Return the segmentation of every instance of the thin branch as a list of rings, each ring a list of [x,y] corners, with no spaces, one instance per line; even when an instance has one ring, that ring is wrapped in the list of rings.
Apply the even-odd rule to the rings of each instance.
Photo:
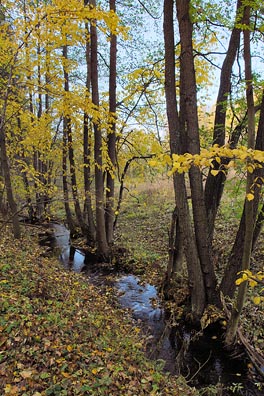
[[[138,0],[139,3],[142,7],[152,19],[157,20],[158,20],[162,17],[160,16],[155,17],[147,8],[142,2],[143,1]]]
[[[211,349],[208,357],[206,361],[202,364],[195,358],[193,359],[198,363],[198,367],[199,366],[197,371],[193,374],[191,378],[187,380],[187,383],[192,381],[198,374],[209,361],[211,357],[212,353],[212,351]]]

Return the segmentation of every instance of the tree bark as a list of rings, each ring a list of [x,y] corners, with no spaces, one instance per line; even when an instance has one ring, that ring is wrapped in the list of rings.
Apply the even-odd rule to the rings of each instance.
[[[89,233],[92,238],[91,244],[95,244],[94,243],[96,236],[96,230],[94,221],[94,217],[92,207],[92,197],[91,186],[92,182],[91,169],[91,155],[92,157],[91,148],[91,120],[89,115],[86,110],[84,113],[83,138],[83,150],[84,172],[84,189],[85,193],[84,210],[84,217],[88,225]],[[86,72],[86,95],[90,94],[91,88],[91,66],[90,31],[88,22],[86,22],[85,25],[86,42],[85,42]],[[84,0],[84,4],[86,7],[89,3],[89,0]]]
[[[192,40],[192,33],[193,27],[190,18],[190,1],[180,0],[176,0],[177,14],[181,44],[180,64],[181,72],[181,77],[184,82],[184,91],[180,93],[186,112],[187,151],[193,154],[200,154],[200,144],[197,105],[195,71],[194,64]],[[217,301],[216,284],[216,278],[210,252],[207,216],[205,205],[201,171],[198,167],[192,166],[189,173],[194,223],[196,240],[200,263],[202,269],[207,299],[207,303],[213,303]]]
[[[205,293],[202,272],[197,252],[194,234],[191,224],[191,220],[188,206],[185,182],[183,174],[174,173],[174,188],[176,205],[178,209],[179,217],[179,226],[185,243],[184,252],[186,256],[189,279],[189,283],[191,294],[191,308],[194,320],[200,319],[205,306]],[[181,144],[181,134],[178,114],[177,109],[175,67],[174,35],[173,14],[173,0],[164,0],[164,23],[163,27],[164,31],[165,51],[165,85],[166,105],[170,139],[170,146],[172,154],[180,153],[182,149]]]
[[[4,126],[4,119],[3,114],[0,119],[0,140],[1,160],[2,168],[4,176],[7,199],[10,209],[12,216],[13,233],[15,238],[19,239],[21,237],[21,233],[18,215],[17,206],[14,198],[12,185],[11,178],[9,163],[7,153],[6,138]]]
[[[3,169],[2,165],[1,152],[0,153],[0,179],[1,183],[0,194],[0,211],[3,215],[6,211],[6,208],[4,192],[5,192],[4,177]]]
[[[240,42],[240,36],[241,30],[235,26],[232,31],[226,56],[221,69],[220,82],[215,113],[213,143],[222,146],[225,144],[225,132],[227,108],[227,101],[230,94],[232,69],[235,61]],[[206,182],[205,189],[205,201],[208,218],[209,236],[209,242],[212,243],[214,229],[214,225],[217,212],[223,193],[226,176],[224,172],[219,172],[215,177],[209,172]],[[237,1],[236,17],[235,24],[239,21],[240,17],[239,17],[241,5],[241,0]],[[219,169],[220,165],[215,161],[213,164],[214,169]]]
[[[169,238],[169,261],[168,263],[167,276],[169,280],[173,274],[182,272],[183,256],[183,245],[182,234],[180,233],[178,208],[175,207],[172,215],[170,231]]]
[[[244,243],[245,231],[245,204],[244,207],[239,226],[236,236],[223,277],[220,285],[220,289],[224,295],[228,296],[232,298],[234,295],[236,288],[235,281],[238,273],[241,269],[242,255]],[[254,178],[258,177],[258,183],[254,183],[254,197],[253,206],[254,204],[253,213],[253,222],[255,223],[258,210],[259,202],[260,198],[261,188],[263,184],[264,173],[264,169],[262,168],[255,170]],[[257,133],[256,140],[255,149],[264,151],[264,92],[263,92]],[[256,227],[254,232],[253,241],[253,248],[257,242],[259,223],[257,220]]]
[[[73,144],[72,134],[71,119],[69,115],[67,109],[64,119],[64,127],[66,132],[67,138],[68,154],[69,158],[70,170],[71,186],[74,205],[76,217],[79,225],[84,236],[87,236],[87,240],[90,241],[88,233],[88,229],[83,219],[82,213],[79,201],[78,192],[77,180],[75,166],[75,162]],[[64,86],[65,92],[69,92],[69,76],[65,65],[63,69],[64,77]],[[63,56],[66,61],[68,58],[67,49],[67,44],[63,48]]]
[[[83,138],[84,165],[84,190],[85,194],[84,209],[84,221],[86,221],[88,225],[88,233],[90,236],[90,244],[93,245],[95,240],[96,234],[96,229],[94,221],[94,217],[92,207],[92,194],[91,187],[92,183],[91,166],[91,155],[92,155],[90,147],[91,141],[90,136],[90,121],[89,116],[86,112],[84,115]]]
[[[244,11],[244,23],[249,27],[243,31],[244,39],[244,54],[245,70],[246,90],[246,94],[248,113],[248,149],[254,149],[255,133],[255,114],[253,90],[251,60],[250,33],[250,6],[245,6]],[[245,232],[241,271],[250,269],[250,260],[251,256],[254,227],[254,205],[253,201],[246,198],[245,201]],[[228,325],[225,341],[226,345],[232,345],[234,342],[241,313],[243,308],[247,290],[247,282],[243,282],[239,286],[237,297],[232,309],[230,321]],[[254,183],[254,176],[251,171],[247,170],[247,180],[246,193],[248,194],[252,192],[252,186]]]
[[[15,238],[19,239],[21,237],[21,233],[18,214],[17,207],[14,197],[11,179],[11,174],[8,156],[7,153],[7,147],[5,127],[6,115],[7,105],[10,89],[13,70],[11,66],[11,70],[9,71],[8,78],[6,86],[6,90],[3,96],[3,100],[2,109],[0,116],[0,161],[2,166],[2,170],[4,177],[7,199],[11,211],[12,217],[13,233]]]
[[[264,204],[262,204],[262,206],[260,210],[256,221],[253,237],[252,246],[252,250],[254,250],[258,239],[260,234],[263,227],[264,219]],[[263,176],[264,178],[264,173]]]
[[[103,161],[102,160],[102,133],[100,127],[100,123],[98,119],[93,119],[94,133],[94,149],[95,171],[96,216],[96,241],[98,250],[98,254],[106,258],[109,256],[109,248],[106,235],[105,220],[104,195]],[[91,76],[92,98],[92,102],[99,111],[99,98],[98,75],[98,63],[97,50],[98,46],[97,41],[97,35],[96,20],[93,20],[91,24]],[[91,0],[89,4],[93,7],[96,7],[96,0]]]
[[[109,130],[107,138],[108,157],[109,161],[108,167],[106,171],[106,211],[105,213],[106,229],[108,243],[110,246],[113,242],[114,220],[114,206],[115,180],[116,158],[116,106],[117,108],[116,99],[116,77],[117,73],[116,68],[117,46],[117,36],[114,34],[110,34],[110,63],[109,86],[109,109],[110,121]],[[116,0],[110,0],[110,11],[116,12]]]
[[[75,229],[74,223],[70,207],[69,200],[68,180],[67,179],[67,163],[68,149],[67,128],[67,120],[65,116],[63,119],[63,136],[62,157],[62,177],[63,189],[64,205],[66,217],[67,224],[70,231],[71,238],[73,235],[74,237]]]

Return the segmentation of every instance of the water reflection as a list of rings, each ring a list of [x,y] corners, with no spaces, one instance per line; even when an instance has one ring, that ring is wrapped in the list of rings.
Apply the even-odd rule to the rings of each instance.
[[[82,271],[85,265],[85,255],[81,251],[70,245],[70,233],[63,225],[57,224],[53,224],[52,227],[54,231],[55,242],[54,247],[58,249],[59,253],[59,257],[61,261],[66,269],[70,269],[78,273]]]
[[[149,284],[141,284],[139,278],[131,275],[121,277],[116,283],[116,286],[119,291],[119,300],[122,306],[133,309],[133,317],[147,320],[146,319],[156,322],[162,318],[163,311],[160,306],[156,306],[159,302],[156,288]]]
[[[167,324],[164,318],[164,311],[162,307],[158,296],[156,287],[147,283],[142,283],[139,278],[133,275],[129,275],[123,276],[116,282],[116,287],[119,293],[119,301],[123,307],[131,309],[133,317],[141,322],[147,335],[149,335],[146,347],[148,356],[153,359],[159,359],[165,362],[164,370],[176,373],[175,360],[176,351],[175,346],[175,337],[171,337],[172,329]]]

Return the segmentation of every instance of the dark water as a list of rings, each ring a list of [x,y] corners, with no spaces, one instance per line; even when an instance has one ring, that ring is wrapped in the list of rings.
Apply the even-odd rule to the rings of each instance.
[[[245,358],[236,359],[231,357],[228,353],[223,350],[222,337],[223,334],[218,325],[209,329],[204,331],[200,336],[195,338],[192,330],[183,325],[170,326],[168,318],[159,300],[156,288],[148,283],[142,283],[139,278],[132,275],[126,275],[121,277],[116,283],[117,290],[119,291],[119,301],[123,307],[130,308],[134,318],[142,322],[144,330],[149,334],[147,349],[147,355],[153,359],[160,359],[165,361],[164,369],[174,374],[181,374],[186,378],[190,385],[199,388],[204,388],[213,384],[218,386],[218,393],[212,393],[217,389],[202,394],[213,395],[235,395],[240,396],[259,395],[264,395],[264,390],[259,392],[253,383],[253,373],[249,372]]]
[[[133,275],[121,275],[117,278],[113,273],[112,284],[116,287],[119,302],[122,307],[131,309],[131,314],[143,330],[146,336],[146,352],[150,358],[163,361],[164,369],[174,374],[182,374],[186,378],[190,385],[201,389],[201,395],[244,396],[264,396],[264,384],[260,390],[254,383],[258,381],[253,372],[248,369],[247,362],[243,352],[239,358],[232,357],[223,349],[221,328],[217,327],[208,328],[198,337],[194,337],[192,330],[187,328],[183,325],[178,324],[171,326],[166,313],[163,308],[156,289],[153,285],[141,282],[139,278]],[[55,239],[55,249],[58,249],[58,255],[65,268],[78,272],[85,270],[89,265],[85,260],[85,255],[79,250],[73,248],[70,244],[70,236],[68,231],[63,225],[53,224]],[[86,273],[94,282],[101,285],[105,282],[103,273],[91,270]],[[205,387],[211,386],[215,385],[211,391],[205,391]]]

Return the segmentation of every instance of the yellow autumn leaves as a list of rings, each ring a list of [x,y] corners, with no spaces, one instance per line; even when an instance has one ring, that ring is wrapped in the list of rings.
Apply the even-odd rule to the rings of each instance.
[[[246,281],[248,281],[250,287],[254,288],[258,285],[264,285],[264,273],[263,271],[257,272],[259,273],[253,274],[250,270],[247,270],[239,272],[240,277],[236,280],[236,285],[238,286],[242,283]],[[264,297],[260,295],[258,295],[253,297],[253,301],[255,304],[259,304],[264,301]],[[264,288],[262,288],[259,293],[259,294],[263,294],[264,290]]]
[[[188,172],[191,166],[196,166],[200,168],[210,168],[210,171],[213,176],[217,176],[221,172],[227,173],[225,172],[231,168],[235,169],[240,167],[246,169],[249,173],[253,173],[255,169],[262,168],[264,163],[264,151],[249,149],[245,146],[241,146],[235,149],[231,149],[229,145],[220,147],[215,145],[210,148],[201,150],[200,154],[196,154],[186,153],[178,155],[179,154],[173,154],[171,158],[168,154],[162,154],[154,159],[149,160],[149,166],[156,167],[161,164],[171,167],[168,173],[169,177],[176,172],[181,173]],[[251,192],[247,194],[247,198],[249,201],[254,199],[254,194]],[[255,185],[263,181],[263,178],[257,177],[254,181]],[[218,169],[213,168],[215,162],[219,165]]]
[[[239,148],[235,149],[231,149],[228,145],[220,147],[217,144],[208,149],[202,149],[200,154],[193,154],[187,153],[180,155],[173,154],[172,159],[172,166],[171,173],[180,170],[184,172],[188,171],[192,165],[200,167],[212,167],[213,162],[216,161],[220,165],[220,169],[212,169],[211,173],[216,176],[219,172],[224,171],[229,168],[235,168],[238,162],[243,165],[246,165],[248,171],[251,173],[257,168],[262,167],[264,162],[264,152],[260,150],[256,150],[248,149],[244,146],[240,146]],[[228,160],[228,164],[223,164],[222,161],[223,159]]]

